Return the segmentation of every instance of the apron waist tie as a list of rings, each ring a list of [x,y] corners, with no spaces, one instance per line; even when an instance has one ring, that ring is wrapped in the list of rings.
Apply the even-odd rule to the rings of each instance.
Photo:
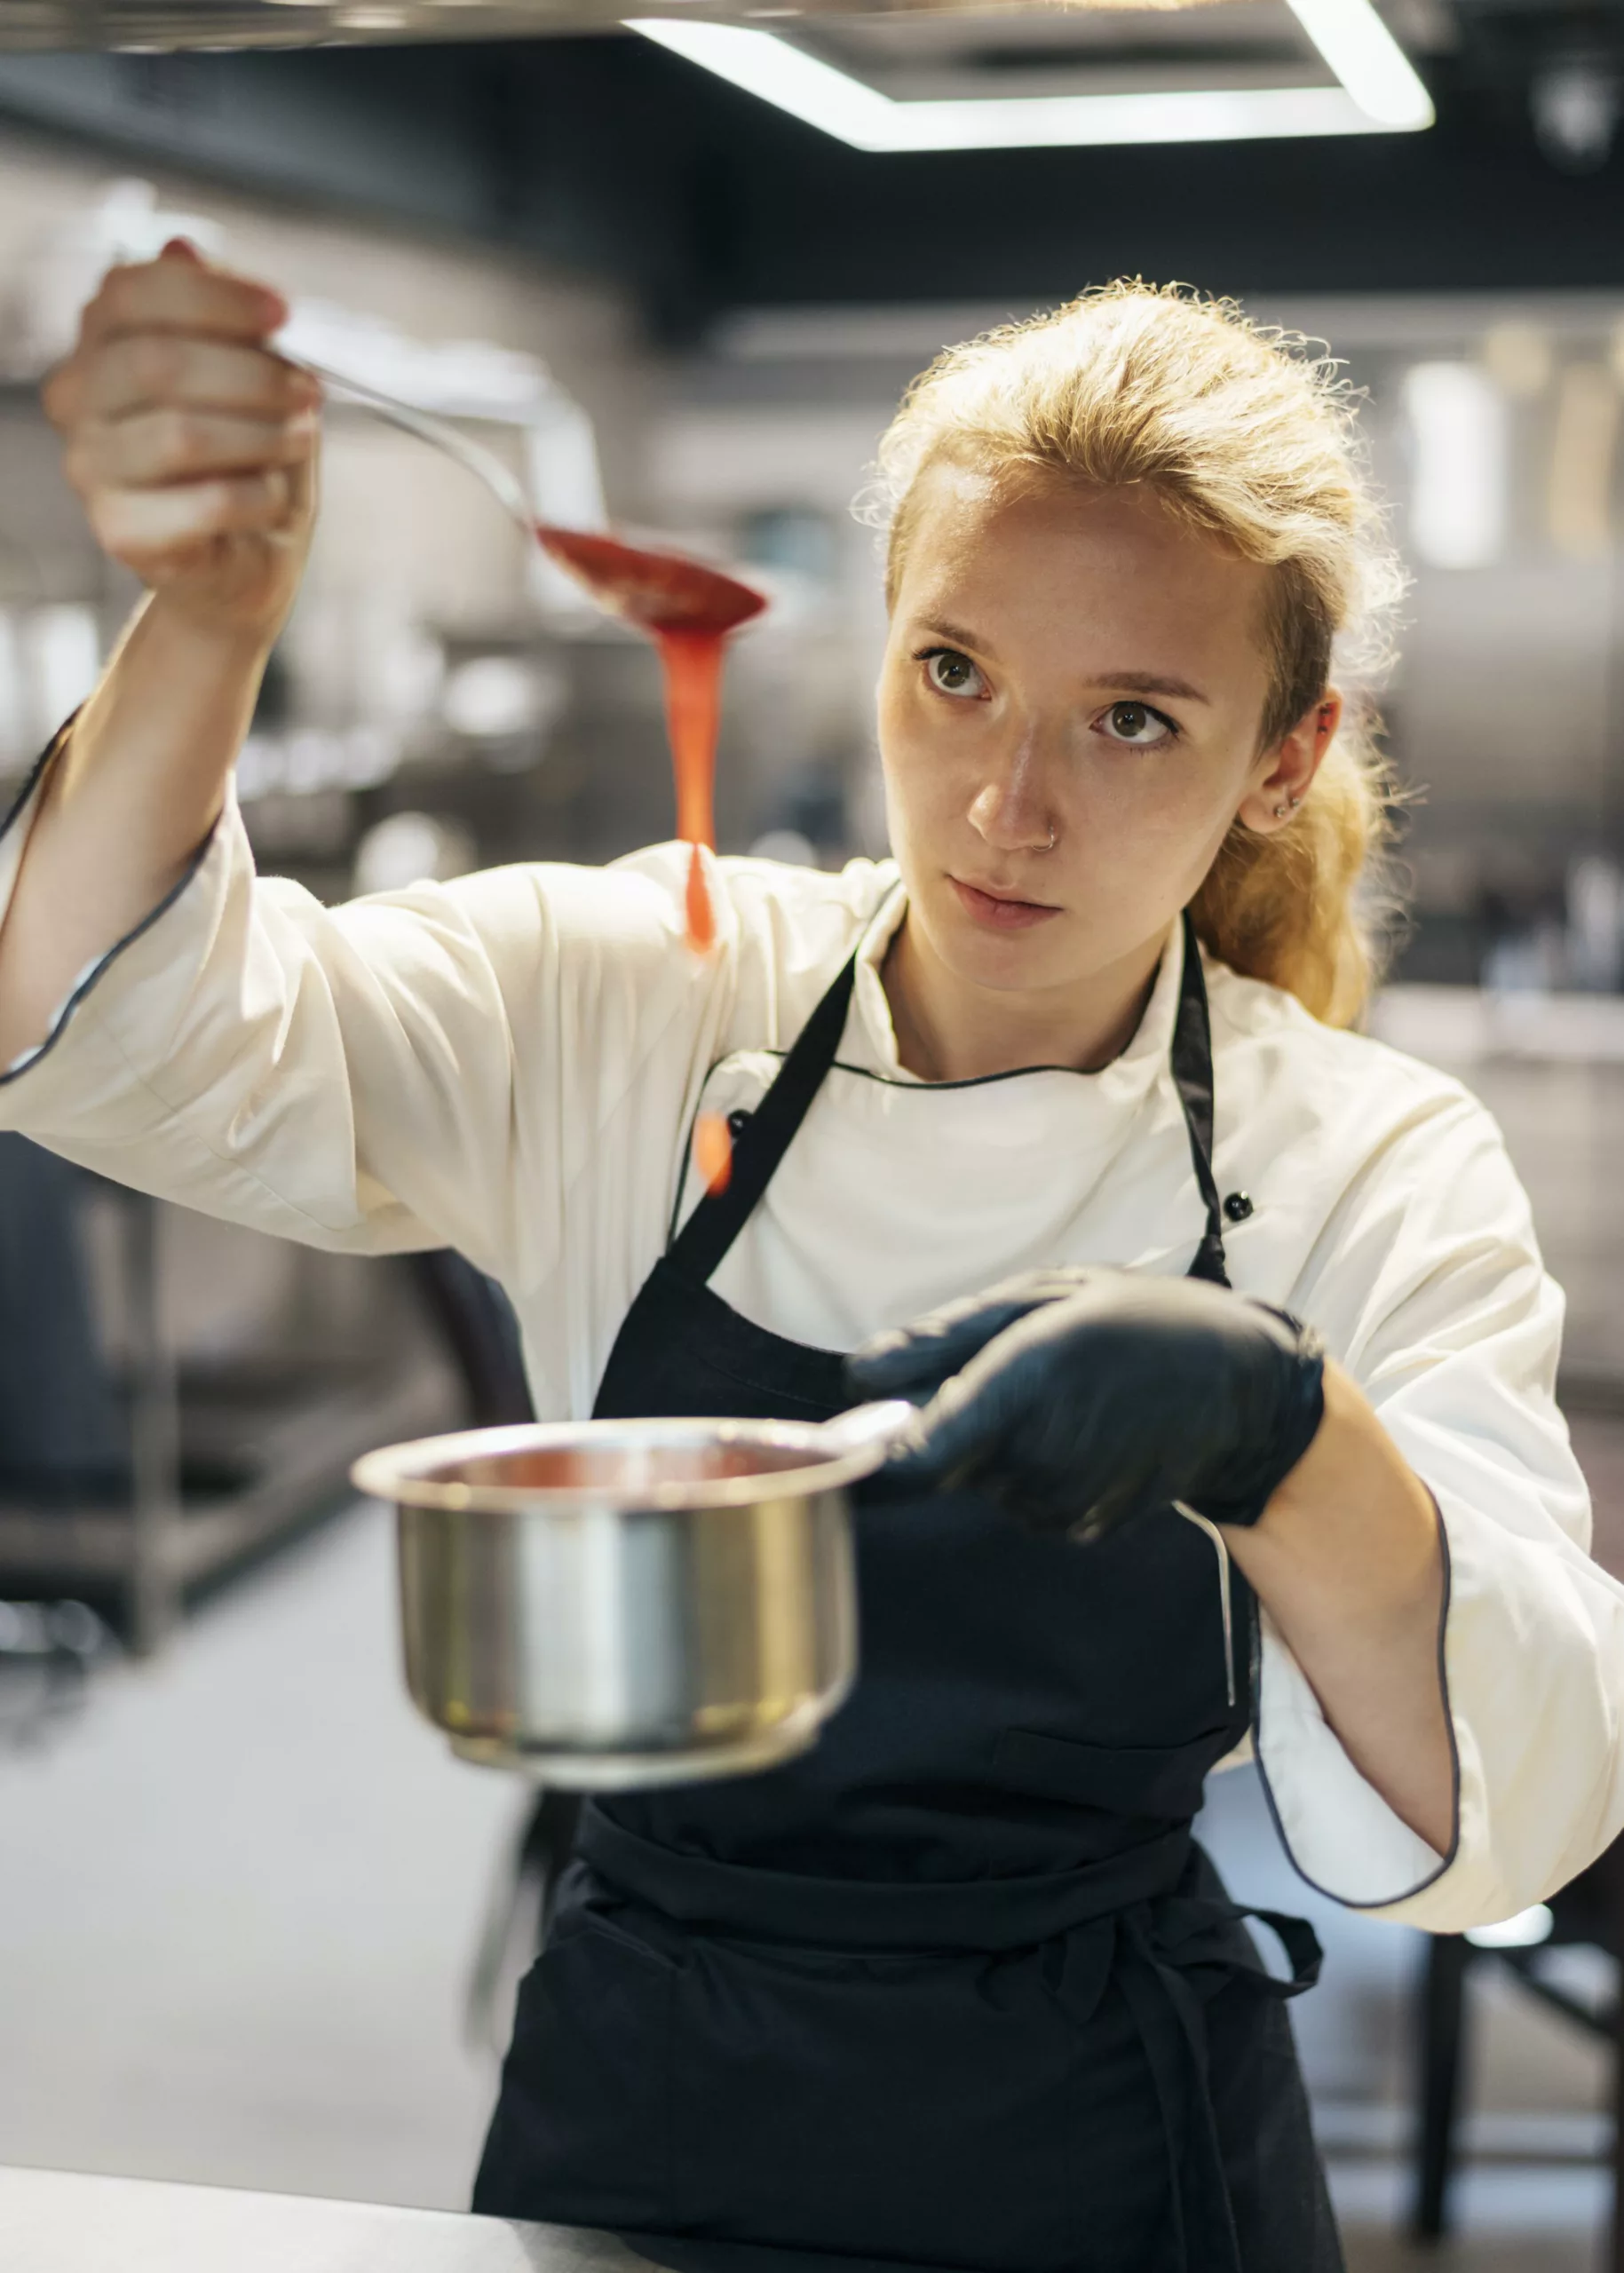
[[[1120,1913],[1131,1904],[1172,1894],[1185,1876],[1194,1850],[1188,1826],[1178,1826],[1121,1854],[1073,1871],[968,1881],[883,1881],[822,1877],[723,1862],[671,1849],[630,1832],[592,1803],[582,1811],[574,1853],[612,1886],[690,1928],[723,1936],[869,1951],[970,1950],[988,1952],[1025,1948]]]
[[[1282,2000],[1295,1997],[1317,1981],[1323,1953],[1307,1921],[1272,1912],[1240,1907],[1215,1893],[1200,1892],[1132,1906],[1121,1920],[1115,1973],[1145,2054],[1160,2111],[1168,2162],[1168,2190],[1177,2273],[1244,2273],[1229,2198],[1221,2144],[1209,2089],[1203,1988],[1210,1994],[1237,1976],[1248,1978],[1258,1993]],[[1271,1975],[1239,1927],[1255,1918],[1276,1933],[1292,1966],[1289,1979]]]
[[[608,1885],[695,1930],[724,1936],[849,1949],[1012,1951],[1063,1936],[1068,1943],[1066,1970],[1085,2024],[1109,1978],[1119,1983],[1149,2066],[1166,2143],[1176,2273],[1243,2273],[1208,2078],[1204,1998],[1241,1975],[1264,1995],[1289,1999],[1314,1984],[1322,1957],[1317,1938],[1305,1921],[1231,1903],[1186,1826],[1075,1872],[968,1881],[909,1882],[830,1879],[720,1862],[642,1839],[590,1804],[582,1812],[575,1855]],[[1271,1975],[1240,1926],[1249,1918],[1268,1925],[1279,1939],[1293,1969],[1287,1980]]]

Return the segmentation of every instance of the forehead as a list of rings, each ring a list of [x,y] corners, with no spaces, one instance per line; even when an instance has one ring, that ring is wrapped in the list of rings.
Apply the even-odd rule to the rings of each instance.
[[[1268,571],[1179,519],[1151,489],[1037,481],[1016,488],[964,467],[938,462],[921,476],[896,599],[896,614],[915,622],[935,616],[983,634],[994,645],[1059,640],[1082,662],[1102,644],[1117,667],[1147,669],[1181,658],[1260,668]]]

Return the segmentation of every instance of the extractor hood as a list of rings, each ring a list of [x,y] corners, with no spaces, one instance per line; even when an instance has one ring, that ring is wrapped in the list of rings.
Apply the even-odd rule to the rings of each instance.
[[[78,49],[142,51],[297,47],[320,44],[517,37],[614,27],[626,12],[612,0],[0,0],[0,49],[22,51]]]
[[[1432,105],[1394,29],[1438,0],[0,0],[0,48],[233,49],[511,38],[598,30],[633,30],[802,121],[863,151],[889,152],[1415,131],[1433,123]]]
[[[0,50],[235,48],[532,36],[615,27],[638,10],[633,0],[0,0]],[[1238,36],[1242,44],[1256,37],[1256,20],[1279,10],[1279,0],[683,0],[669,12],[695,20],[741,24],[807,17],[937,18],[1021,16],[1046,22],[1057,47],[1108,27],[1111,41],[1137,51],[1154,49],[1169,20],[1202,28],[1195,44],[1208,50]],[[1435,12],[1441,0],[1377,0],[1401,14]]]
[[[631,12],[625,0],[0,0],[0,50],[237,48],[534,36],[614,28]],[[702,2],[682,12],[705,20],[738,22],[826,14],[987,13],[997,11],[999,0],[799,0],[798,5],[748,4],[748,0]],[[1132,14],[1228,4],[1224,0],[1127,0]],[[1071,5],[1116,13],[1126,0],[1071,0]],[[1008,0],[1014,11],[1024,0]]]

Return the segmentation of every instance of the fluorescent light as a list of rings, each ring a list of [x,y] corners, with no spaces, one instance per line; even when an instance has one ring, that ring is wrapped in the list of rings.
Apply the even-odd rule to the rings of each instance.
[[[765,31],[703,22],[657,19],[629,20],[628,28],[830,135],[861,149],[882,150],[895,147],[888,138],[889,115],[899,107],[889,97]]]
[[[1464,361],[1415,365],[1405,376],[1403,395],[1414,443],[1409,517],[1411,539],[1421,559],[1431,566],[1462,570],[1492,566],[1504,550],[1509,506],[1510,435],[1505,400],[1487,373]]]
[[[1387,129],[1414,131],[1428,128],[1435,122],[1434,109],[1426,89],[1370,0],[1288,0],[1289,5],[1317,49],[1359,108]]]
[[[1620,424],[1620,397],[1612,372],[1599,362],[1576,362],[1563,370],[1558,391],[1548,489],[1548,523],[1556,549],[1573,558],[1598,561],[1610,555],[1613,541],[1612,506]]]
[[[1377,116],[1343,88],[1208,90],[1086,96],[898,100],[765,31],[701,21],[628,19],[628,28],[853,147],[871,153],[1049,146],[1096,146],[1357,134],[1389,131],[1396,122]],[[1367,0],[1328,0],[1331,6],[1363,10]],[[1425,119],[1406,120],[1403,124],[1430,124],[1430,105]]]

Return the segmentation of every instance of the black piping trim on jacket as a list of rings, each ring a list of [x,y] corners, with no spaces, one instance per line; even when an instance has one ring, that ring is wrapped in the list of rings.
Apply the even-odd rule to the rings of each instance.
[[[1074,1068],[1056,1065],[1040,1065],[994,1074],[943,1082],[903,1081],[837,1058],[829,1069],[912,1094],[975,1089],[1037,1073],[1065,1073],[1081,1080],[1097,1077]],[[668,1247],[680,1228],[682,1202],[691,1168],[694,1130],[699,1113],[698,1106],[689,1123],[668,1228]],[[781,1065],[788,1054],[786,1050],[764,1048],[735,1051],[709,1067],[701,1094],[721,1068],[742,1057],[766,1057]]]
[[[78,713],[76,712],[58,732],[31,768],[14,800],[0,821],[0,842],[4,841],[28,804],[52,759],[59,754]]]
[[[1060,1073],[1079,1079],[1093,1079],[1121,1063],[1127,1049],[1104,1065],[1088,1070],[1048,1061],[981,1076],[939,1081],[902,1081],[866,1067],[856,1065],[836,1057],[830,1068],[884,1086],[909,1091],[945,1092],[975,1089],[1040,1073]],[[739,1057],[763,1056],[782,1062],[789,1052],[764,1045],[757,1048],[746,1047],[732,1052],[708,1069],[706,1085],[721,1067]],[[1131,1040],[1138,1039],[1137,1026]]]
[[[940,1081],[904,1081],[836,1058],[830,1068],[883,1086],[908,1092],[929,1094],[980,1089],[1042,1073],[1059,1073],[1081,1080],[1096,1079],[1121,1062],[1121,1057],[1097,1069],[1082,1069],[1058,1064],[1039,1064],[982,1076]],[[706,1076],[707,1085],[721,1068],[744,1057],[765,1057],[781,1062],[788,1057],[788,1051],[764,1047],[741,1049],[712,1065]]]
[[[151,929],[179,898],[195,876],[217,836],[220,825],[218,818],[198,845],[177,883],[139,922],[86,969],[59,1010],[44,1041],[0,1072],[0,1088],[28,1075],[56,1046],[76,1010],[116,959]],[[74,721],[70,718],[36,763],[21,792],[0,824],[1,843],[27,806],[51,761],[59,754]]]
[[[1121,1054],[1103,1067],[1089,1070],[1047,1062],[991,1074],[939,1082],[904,1081],[835,1057],[830,1069],[903,1091],[947,1092],[977,1089],[1039,1073],[1063,1073],[1077,1079],[1092,1079],[1121,1061]],[[689,1127],[668,1226],[667,1250],[680,1228],[682,1201],[691,1168],[693,1133],[698,1107]],[[789,1054],[788,1050],[764,1046],[734,1050],[708,1068],[701,1095],[722,1066],[743,1057],[766,1057],[781,1065]]]
[[[1457,1859],[1461,1836],[1461,1768],[1447,1677],[1446,1640],[1452,1595],[1452,1560],[1446,1528],[1436,1496],[1430,1492],[1443,1563],[1443,1589],[1437,1635],[1436,1661],[1450,1754],[1452,1781],[1452,1829],[1449,1845],[1435,1870],[1406,1891],[1368,1901],[1352,1900],[1318,1882],[1298,1862],[1286,1833],[1269,1778],[1262,1736],[1261,1626],[1255,1602],[1253,1624],[1254,1693],[1255,1706],[1254,1742],[1265,1802],[1282,1846],[1297,1873],[1311,1889],[1351,1911],[1379,1911],[1412,1899],[1438,1882]]]

